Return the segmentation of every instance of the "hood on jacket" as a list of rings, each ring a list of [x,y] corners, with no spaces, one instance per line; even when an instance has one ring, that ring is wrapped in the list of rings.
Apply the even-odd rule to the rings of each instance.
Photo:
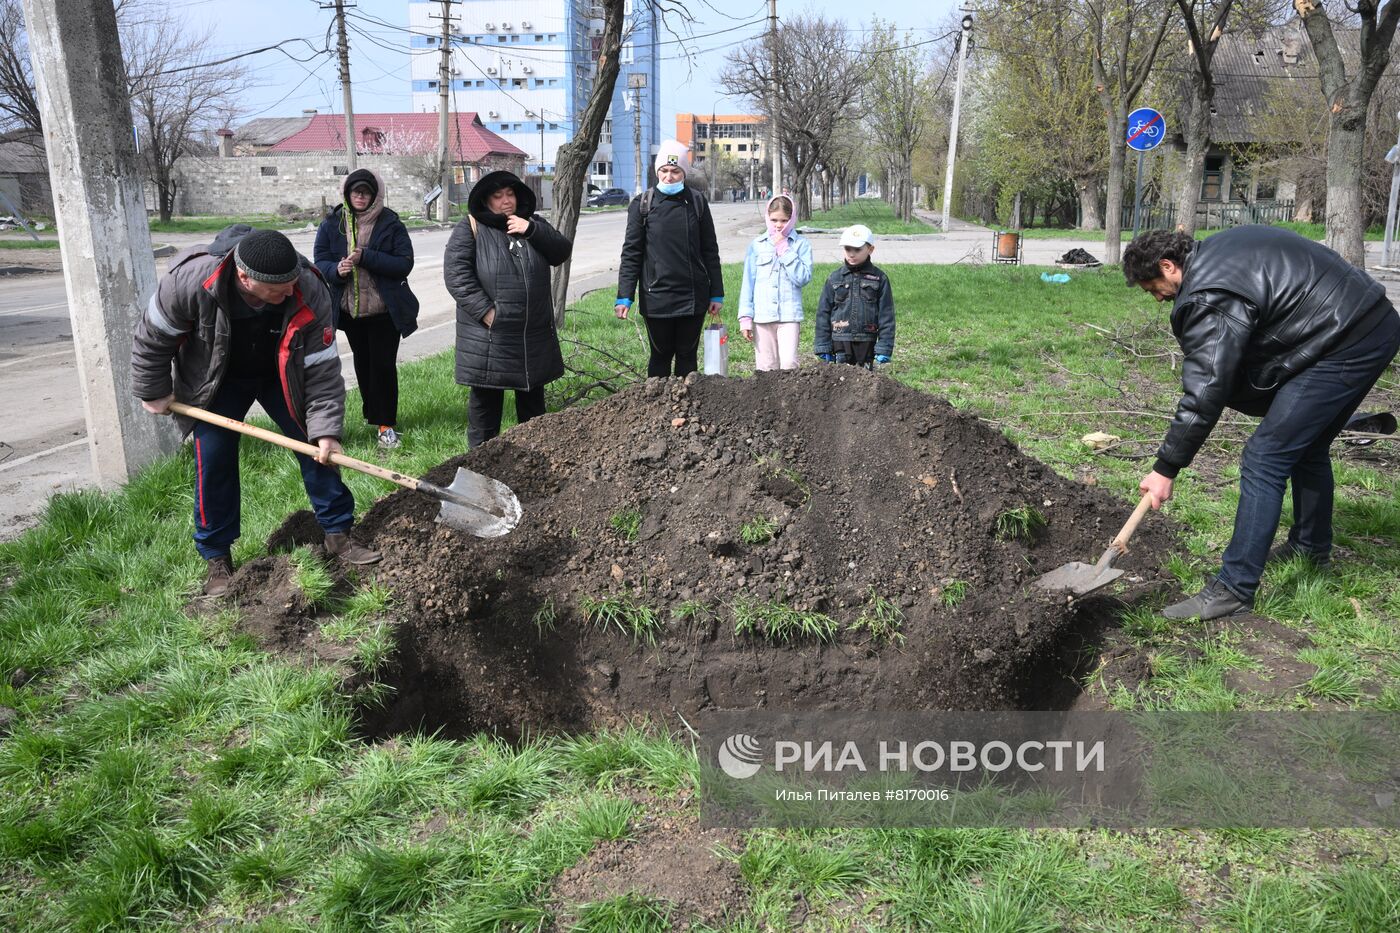
[[[505,217],[490,211],[486,202],[492,194],[506,187],[510,187],[514,190],[517,201],[516,216],[529,220],[534,215],[537,204],[534,192],[517,176],[511,172],[502,170],[489,173],[481,178],[472,189],[468,198],[468,211],[480,223],[501,229],[505,229]]]
[[[359,169],[348,174],[342,185],[343,212],[347,214],[351,213],[349,196],[351,188],[362,181],[369,181],[373,186],[375,193],[368,206],[356,214],[356,222],[359,227],[371,229],[384,209],[386,190],[381,177],[370,169]]]
[[[223,257],[232,251],[240,240],[254,229],[251,225],[243,223],[237,223],[224,227],[204,251],[214,256]]]
[[[387,193],[382,177],[372,170],[367,168],[361,168],[348,174],[342,184],[341,195],[344,202],[349,204],[349,195],[352,187],[362,182],[368,181],[374,189],[374,195],[366,211],[370,211],[383,204]]]

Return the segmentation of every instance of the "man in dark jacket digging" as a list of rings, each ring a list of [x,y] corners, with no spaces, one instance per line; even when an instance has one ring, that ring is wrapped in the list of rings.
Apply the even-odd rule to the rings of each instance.
[[[1400,349],[1400,321],[1382,286],[1328,248],[1281,228],[1245,225],[1197,242],[1185,233],[1154,231],[1136,237],[1123,254],[1124,277],[1161,301],[1174,300],[1170,324],[1183,352],[1183,394],[1154,466],[1139,484],[1157,509],[1171,497],[1174,477],[1191,462],[1226,407],[1264,418],[1244,448],[1234,534],[1223,555],[1221,571],[1200,593],[1163,610],[1168,619],[1212,619],[1250,609],[1267,560],[1301,557],[1321,566],[1330,561],[1334,481],[1328,448]],[[1285,542],[1270,550],[1280,518],[1285,485],[1292,482],[1293,524]]]
[[[320,454],[314,459],[297,453],[303,482],[325,536],[326,549],[345,563],[372,564],[381,556],[349,539],[354,509],[353,496],[330,463],[332,453],[339,453],[345,394],[327,288],[281,232],[251,229],[235,240],[190,249],[173,258],[136,330],[133,353],[133,391],[151,414],[170,415],[170,402],[179,401],[241,421],[256,400],[287,437],[316,444]],[[186,435],[193,431],[195,468],[194,513],[196,549],[209,565],[204,594],[215,598],[226,594],[232,572],[231,547],[240,534],[240,484],[238,458],[240,433],[182,417],[178,419]]]
[[[456,381],[471,388],[468,405],[468,444],[472,449],[500,434],[505,389],[514,389],[517,420],[520,424],[545,412],[544,386],[565,373],[554,320],[550,268],[568,260],[573,244],[535,214],[536,202],[533,191],[511,172],[497,171],[484,176],[473,188],[468,199],[469,216],[458,222],[449,240],[444,257],[444,275],[448,291],[456,301]]]

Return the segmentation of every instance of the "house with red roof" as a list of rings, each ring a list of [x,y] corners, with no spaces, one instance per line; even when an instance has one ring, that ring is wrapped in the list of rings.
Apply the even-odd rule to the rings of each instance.
[[[439,133],[439,118],[437,113],[368,113],[355,115],[356,153],[384,155],[409,155],[434,154],[438,151]],[[479,165],[487,162],[518,161],[523,165],[527,153],[485,127],[475,112],[449,113],[448,132],[448,151],[454,164]],[[346,124],[343,115],[315,114],[301,127],[265,150],[274,153],[344,152]]]

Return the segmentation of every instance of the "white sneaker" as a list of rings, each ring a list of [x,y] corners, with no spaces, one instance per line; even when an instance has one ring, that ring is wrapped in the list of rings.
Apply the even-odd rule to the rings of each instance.
[[[381,448],[390,449],[396,448],[400,446],[400,440],[399,436],[393,427],[380,427],[378,434],[378,444]]]

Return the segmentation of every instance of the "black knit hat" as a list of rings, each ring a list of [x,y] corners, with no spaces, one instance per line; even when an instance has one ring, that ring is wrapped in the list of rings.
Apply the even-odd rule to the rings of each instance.
[[[357,187],[368,187],[372,199],[378,196],[378,184],[372,172],[366,169],[358,169],[347,176],[343,189],[347,195]]]
[[[255,229],[240,240],[235,249],[235,261],[238,269],[250,278],[258,282],[277,285],[289,283],[297,279],[300,273],[299,256],[288,238],[278,231]]]

